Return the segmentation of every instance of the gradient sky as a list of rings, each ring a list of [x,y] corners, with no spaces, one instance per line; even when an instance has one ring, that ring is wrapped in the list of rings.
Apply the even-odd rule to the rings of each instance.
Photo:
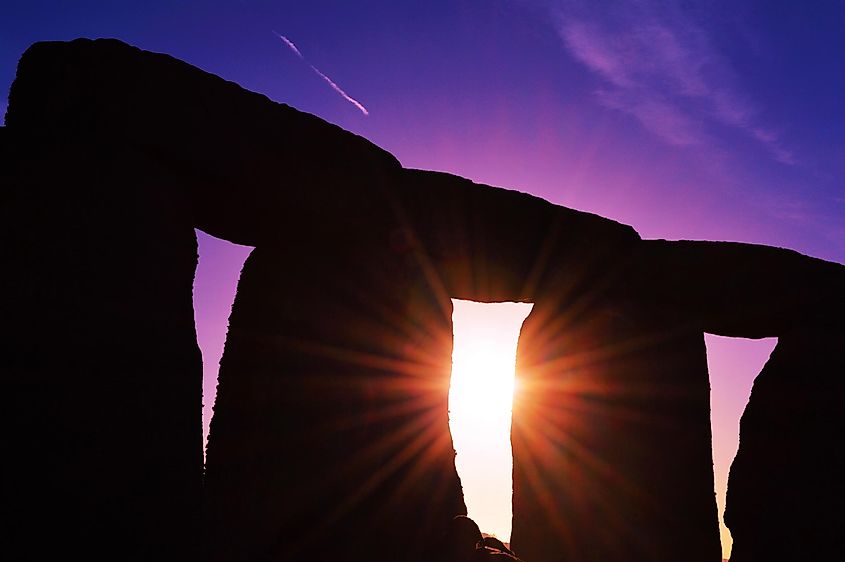
[[[0,21],[0,88],[9,87],[18,55],[34,40],[113,36],[150,50],[165,52],[363,135],[395,154],[407,166],[455,172],[472,179],[524,190],[560,204],[593,212],[631,224],[645,237],[741,240],[790,247],[815,256],[845,263],[845,33],[845,4],[839,0],[805,2],[728,0],[703,1],[497,0],[403,2],[394,0],[322,1],[78,1],[5,0]],[[370,111],[367,117],[331,89],[308,65],[321,70]],[[307,60],[299,59],[273,32],[292,39]]]
[[[395,154],[406,166],[449,171],[477,180],[529,192],[559,204],[592,212],[633,225],[644,237],[748,241],[792,248],[813,256],[845,263],[845,5],[842,1],[723,0],[703,1],[496,0],[403,2],[395,0],[324,1],[76,1],[6,0],[0,18],[0,88],[6,89],[13,79],[17,58],[32,41],[114,36],[143,48],[167,53],[363,135]],[[202,236],[200,274],[197,287],[198,329],[207,362],[215,369],[234,281],[246,251]],[[726,354],[720,364],[728,375],[719,392],[729,397],[746,396],[750,378],[738,374],[748,362],[742,343],[719,346]],[[303,56],[296,55],[276,34],[292,40]],[[367,116],[348,97],[366,107]]]

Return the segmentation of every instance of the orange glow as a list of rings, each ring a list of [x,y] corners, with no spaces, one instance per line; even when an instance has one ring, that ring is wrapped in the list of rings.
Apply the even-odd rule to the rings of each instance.
[[[453,299],[454,308],[453,319],[454,340],[451,383],[449,397],[450,425],[454,446],[457,452],[456,465],[461,480],[469,516],[475,520],[483,532],[493,534],[505,542],[509,541],[511,530],[512,462],[510,436],[517,342],[521,325],[534,305],[525,303],[480,303]]]

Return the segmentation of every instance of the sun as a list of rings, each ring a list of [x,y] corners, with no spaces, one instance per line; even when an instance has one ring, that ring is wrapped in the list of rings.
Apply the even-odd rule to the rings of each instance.
[[[510,436],[517,342],[521,326],[533,306],[528,303],[480,303],[454,299],[453,326],[454,342],[452,358],[452,371],[449,397],[450,425],[454,445],[457,452],[456,465],[462,484],[469,515],[476,521],[483,532],[493,534],[507,543],[511,532],[512,460]]]

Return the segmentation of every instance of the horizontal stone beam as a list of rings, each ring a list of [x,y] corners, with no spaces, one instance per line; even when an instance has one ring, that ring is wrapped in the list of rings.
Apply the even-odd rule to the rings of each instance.
[[[690,324],[703,331],[723,336],[753,338],[778,336],[791,332],[796,325],[810,326],[841,325],[845,318],[845,265],[806,256],[791,250],[766,246],[730,242],[683,241],[650,240],[643,243],[629,277],[631,299],[652,302],[655,307],[676,309],[686,316]]]

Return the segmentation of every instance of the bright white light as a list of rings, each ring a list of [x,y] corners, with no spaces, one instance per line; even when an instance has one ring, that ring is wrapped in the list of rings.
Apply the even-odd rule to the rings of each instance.
[[[511,532],[512,472],[512,458],[510,435],[517,342],[521,325],[534,305],[527,303],[480,303],[453,299],[453,320],[454,340],[451,382],[449,398],[450,424],[454,445],[457,452],[456,465],[461,479],[469,516],[476,521],[483,532],[493,534],[505,542],[509,541]]]

